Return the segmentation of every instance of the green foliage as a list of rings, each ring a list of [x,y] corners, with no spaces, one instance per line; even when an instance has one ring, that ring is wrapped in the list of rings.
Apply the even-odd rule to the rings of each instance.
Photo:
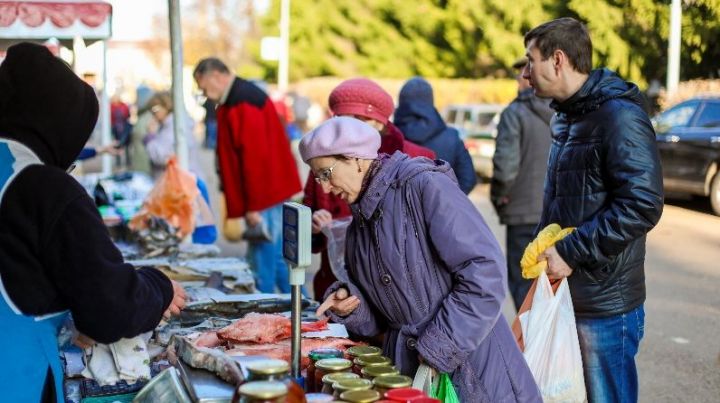
[[[594,65],[609,67],[628,79],[644,85],[651,79],[665,80],[669,28],[670,0],[574,0],[568,1],[546,0],[412,0],[291,0],[291,51],[290,72],[292,81],[317,76],[406,78],[415,75],[445,78],[484,78],[512,76],[511,64],[524,53],[523,34],[543,22],[565,16],[572,16],[585,22],[590,30],[594,46]],[[683,0],[682,78],[713,77],[719,75],[720,45],[720,0]],[[279,0],[275,0],[261,24],[262,35],[279,36]],[[271,81],[276,70],[276,62],[260,62]]]

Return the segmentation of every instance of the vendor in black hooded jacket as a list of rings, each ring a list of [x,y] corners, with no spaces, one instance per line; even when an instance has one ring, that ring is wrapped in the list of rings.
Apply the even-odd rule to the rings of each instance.
[[[61,370],[56,338],[59,327],[67,314],[72,313],[75,324],[86,342],[112,343],[122,338],[132,337],[155,328],[164,315],[177,314],[184,305],[185,294],[183,288],[153,268],[135,269],[125,262],[111,240],[95,205],[82,186],[66,172],[87,141],[97,121],[98,105],[93,89],[76,76],[64,62],[54,57],[44,46],[22,43],[9,48],[0,68],[0,320],[2,326],[0,333],[0,390],[4,401],[20,402],[63,401]]]

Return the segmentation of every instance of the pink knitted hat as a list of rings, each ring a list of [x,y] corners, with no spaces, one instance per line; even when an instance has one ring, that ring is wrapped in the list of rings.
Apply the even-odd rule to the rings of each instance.
[[[344,81],[331,92],[328,102],[330,109],[334,115],[355,115],[374,119],[385,125],[388,121],[394,110],[394,105],[392,97],[376,83],[366,78],[357,78]]]
[[[299,150],[304,162],[308,162],[312,158],[336,155],[342,155],[353,158],[370,159],[377,158],[381,140],[379,132],[371,126],[357,119],[349,117],[335,117],[326,121],[304,136],[299,145]]]

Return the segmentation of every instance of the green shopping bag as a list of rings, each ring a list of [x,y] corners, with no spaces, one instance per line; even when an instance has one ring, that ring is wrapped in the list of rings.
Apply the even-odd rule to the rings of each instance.
[[[447,373],[443,373],[439,375],[439,380],[437,386],[433,391],[430,397],[432,397],[440,400],[444,403],[460,403],[460,401],[455,390],[449,375]]]

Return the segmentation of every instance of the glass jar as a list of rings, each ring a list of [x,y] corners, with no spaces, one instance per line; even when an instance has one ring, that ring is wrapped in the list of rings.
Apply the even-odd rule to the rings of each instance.
[[[312,350],[309,354],[310,363],[306,370],[306,383],[305,381],[306,391],[310,393],[319,392],[319,389],[316,389],[314,379],[315,381],[315,363],[321,359],[334,358],[343,358],[344,356],[341,350],[333,348],[321,348]]]
[[[379,355],[372,356],[360,356],[354,359],[353,373],[354,372],[360,375],[362,374],[362,369],[366,367],[377,366],[392,366],[392,360],[387,357]]]
[[[366,356],[381,355],[382,353],[382,349],[372,346],[354,346],[347,349],[346,353],[350,360],[353,360],[358,357],[362,356]]]
[[[268,359],[249,363],[246,367],[249,374],[248,381],[279,381],[285,383],[288,389],[287,398],[288,403],[305,403],[305,394],[303,388],[295,382],[289,374],[290,367],[287,361],[275,359]]]
[[[371,390],[361,390],[357,391],[348,391],[341,394],[340,397],[342,400],[351,403],[370,403],[378,401],[380,399],[380,395],[377,391]]]
[[[373,383],[375,391],[376,389],[383,397],[387,391],[395,389],[404,388],[409,388],[412,384],[413,380],[410,377],[402,375],[387,375],[374,378]]]
[[[285,403],[287,399],[287,387],[284,383],[276,381],[252,381],[244,384],[237,388],[236,392],[232,400],[233,403]]]
[[[348,360],[340,358],[329,358],[318,360],[315,364],[314,377],[315,387],[315,391],[319,391],[323,393],[328,393],[327,391],[323,390],[323,377],[329,374],[339,372],[350,372],[352,365],[352,363]],[[329,393],[333,393],[331,389]]]
[[[363,378],[368,379],[372,381],[375,378],[381,376],[394,375],[398,375],[399,371],[393,367],[387,366],[369,366],[371,367],[366,367],[362,369],[361,373]]]
[[[332,373],[325,376],[322,380],[323,385],[321,389],[322,393],[328,394],[332,395],[334,391],[333,384],[337,381],[343,379],[359,379],[359,375],[349,372],[340,372],[336,373]]]
[[[410,401],[414,399],[426,397],[425,393],[417,389],[407,388],[400,388],[398,389],[394,389],[387,391],[384,395],[385,399],[397,402],[406,402]]]
[[[337,400],[341,394],[348,391],[365,390],[370,390],[372,387],[372,382],[366,379],[356,378],[358,379],[341,379],[335,382],[332,386],[334,391],[333,394]]]

